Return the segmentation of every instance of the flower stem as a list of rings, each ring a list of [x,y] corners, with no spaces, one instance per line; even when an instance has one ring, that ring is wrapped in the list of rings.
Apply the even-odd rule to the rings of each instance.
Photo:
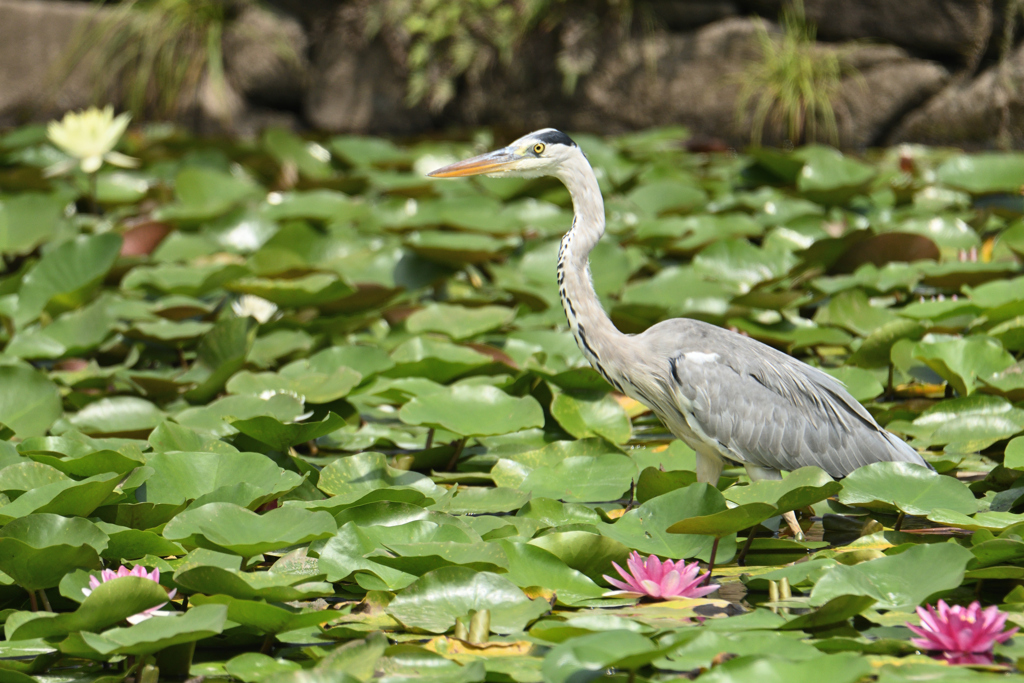
[[[133,678],[138,683],[141,672],[147,658],[145,655],[139,655],[137,660],[125,678]]]
[[[712,579],[712,574],[715,564],[715,559],[720,539],[719,537],[715,537],[712,547],[708,567],[708,571],[706,581],[709,585]]]
[[[468,438],[464,437],[456,441],[453,454],[446,467],[446,471],[453,471],[457,464],[467,440]]]
[[[98,182],[97,173],[93,173],[89,174],[89,188],[90,210],[92,214],[99,215],[98,197]]]
[[[747,539],[737,558],[737,562],[738,566],[744,566],[745,558],[752,546],[753,541],[756,536],[756,527],[752,527],[749,532]]]
[[[34,590],[30,589],[27,589],[29,594],[31,611],[34,612],[38,612],[38,607],[37,598]]]

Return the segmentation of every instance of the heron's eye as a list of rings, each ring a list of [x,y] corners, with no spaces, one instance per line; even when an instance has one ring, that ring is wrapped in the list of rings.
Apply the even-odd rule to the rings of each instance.
[[[534,146],[533,150],[535,154],[539,155],[543,153],[545,149],[545,145],[542,143],[538,143]]]

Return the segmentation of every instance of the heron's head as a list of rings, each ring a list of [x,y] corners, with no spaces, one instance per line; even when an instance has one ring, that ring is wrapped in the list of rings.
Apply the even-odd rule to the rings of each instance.
[[[427,174],[432,177],[446,178],[485,175],[492,177],[536,177],[550,175],[556,175],[569,159],[581,153],[575,142],[564,133],[552,128],[546,128],[523,136],[506,147],[443,167]]]

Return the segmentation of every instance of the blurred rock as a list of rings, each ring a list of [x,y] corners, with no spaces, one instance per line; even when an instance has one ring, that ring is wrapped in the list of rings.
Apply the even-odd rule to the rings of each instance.
[[[889,143],[911,142],[969,147],[991,147],[998,141],[1015,148],[1024,146],[1024,46],[1011,53],[1002,65],[992,66],[972,80],[961,79],[954,82],[906,117],[890,136]]]
[[[572,119],[572,127],[594,130],[627,130],[671,123],[683,123],[699,138],[719,137],[734,143],[742,141],[747,134],[736,122],[735,105],[739,89],[737,78],[746,63],[758,56],[756,37],[757,23],[748,19],[733,18],[717,22],[692,33],[681,34],[663,33],[631,41],[610,53],[584,82],[580,94],[585,103]]]
[[[32,2],[25,0],[0,0],[0,116],[0,126],[14,125],[30,118],[52,118],[69,109],[81,108],[89,104],[92,92],[88,79],[90,64],[78,64],[58,90],[56,76],[65,50],[81,23],[96,15],[97,8],[89,4],[69,2]]]
[[[948,82],[950,76],[947,70],[935,62],[913,58],[905,51],[894,46],[859,44],[838,47],[847,64],[858,71],[859,76],[845,78],[840,100],[836,107],[841,146],[853,148],[881,145],[894,127],[908,113],[934,95]]]
[[[424,108],[409,109],[405,106],[406,84],[406,70],[394,60],[380,40],[367,41],[358,26],[340,10],[319,44],[314,45],[310,82],[305,101],[306,117],[311,125],[319,129],[335,132],[404,134],[423,131],[431,125],[431,117]]]
[[[807,19],[816,24],[818,39],[837,41],[860,39],[873,39],[892,43],[924,57],[957,57],[969,62],[987,46],[993,25],[993,0],[803,0]],[[738,0],[745,10],[775,19],[789,0]]]
[[[582,95],[586,103],[572,119],[573,127],[596,130],[624,130],[682,123],[699,139],[719,138],[738,146],[749,142],[749,125],[736,121],[736,107],[739,90],[738,79],[747,64],[761,55],[756,40],[757,20],[733,18],[712,24],[692,34],[662,34],[630,43],[604,61],[596,73],[586,80]],[[821,44],[820,49],[837,51],[860,75],[845,78],[836,113],[842,147],[862,147],[880,143],[903,115],[938,91],[948,79],[948,71],[936,63],[911,57],[907,52],[894,46],[851,44],[833,45]],[[765,141],[781,142],[766,135]],[[766,23],[772,31],[778,28]]]
[[[309,66],[307,56],[309,45],[304,29],[296,19],[249,5],[225,30],[224,41],[225,71],[229,82],[247,99],[256,104],[284,108],[298,108],[301,104],[308,80]]]
[[[724,0],[650,0],[640,9],[648,15],[642,15],[640,19],[653,18],[656,27],[676,31],[691,30],[707,24],[740,14],[740,9],[736,2]]]

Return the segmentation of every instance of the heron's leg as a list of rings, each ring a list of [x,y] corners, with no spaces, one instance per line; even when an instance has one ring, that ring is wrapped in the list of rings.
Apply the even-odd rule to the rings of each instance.
[[[697,450],[696,457],[696,469],[697,481],[701,483],[706,483],[716,487],[724,467],[724,462],[722,458],[710,451]]]
[[[696,450],[696,469],[697,481],[701,483],[707,483],[713,486],[717,485],[725,462],[715,453],[701,449]],[[716,537],[713,543],[708,565],[707,581],[711,582],[711,573],[714,567],[717,550],[720,539]]]
[[[777,480],[782,480],[781,472],[775,470],[761,467],[749,464],[744,464],[745,468],[748,475],[752,481]],[[793,533],[796,540],[803,540],[804,536],[801,528],[797,522],[794,511],[788,511],[783,514],[783,518]]]

